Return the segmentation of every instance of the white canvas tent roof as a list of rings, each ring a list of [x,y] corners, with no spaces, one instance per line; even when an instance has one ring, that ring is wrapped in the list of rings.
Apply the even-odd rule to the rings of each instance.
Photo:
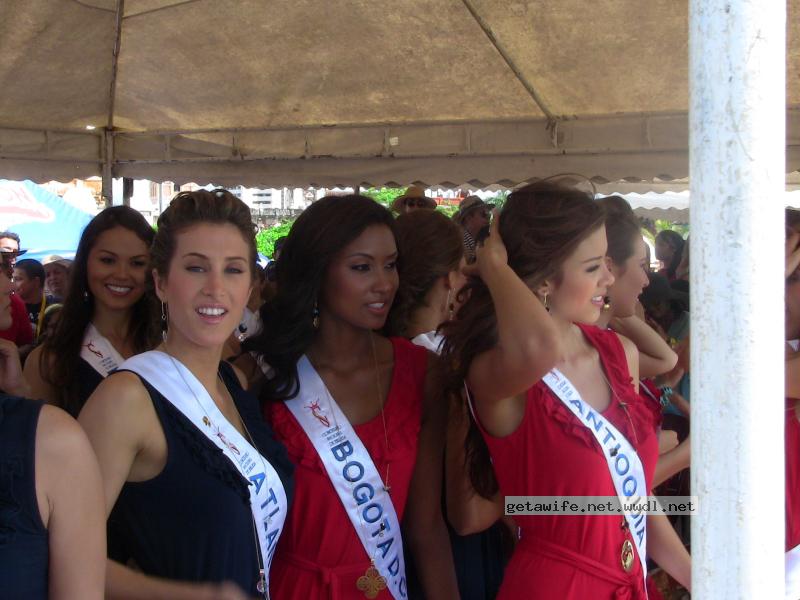
[[[0,176],[16,179],[68,179],[100,174],[106,157],[114,176],[261,186],[443,185],[508,185],[558,172],[578,172],[602,181],[686,178],[688,174],[688,4],[671,1],[584,0],[376,0],[370,3],[297,0],[5,0],[0,9]],[[787,91],[787,172],[800,169],[800,0],[789,0]]]

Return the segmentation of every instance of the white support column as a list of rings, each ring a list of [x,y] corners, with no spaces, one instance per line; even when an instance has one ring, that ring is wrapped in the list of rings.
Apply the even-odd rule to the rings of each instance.
[[[782,197],[785,178],[785,106],[786,0],[690,0],[690,109],[691,261],[692,493],[699,496],[699,514],[692,521],[693,599],[783,599],[784,569],[784,449],[783,440],[784,224]]]

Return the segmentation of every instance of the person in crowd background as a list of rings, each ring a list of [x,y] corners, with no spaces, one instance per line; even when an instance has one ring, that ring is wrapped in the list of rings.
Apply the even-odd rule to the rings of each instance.
[[[638,396],[638,353],[634,344],[615,332],[594,327],[614,279],[606,265],[605,215],[590,193],[548,182],[538,182],[511,193],[484,246],[477,248],[477,267],[481,279],[468,283],[468,297],[456,320],[445,325],[444,361],[452,368],[448,386],[455,397],[467,382],[476,415],[496,476],[496,483],[487,479],[492,467],[470,438],[468,454],[474,489],[485,498],[519,495],[562,496],[618,495],[612,456],[620,452],[635,468],[638,494],[648,495],[658,452],[653,413]],[[536,516],[516,516],[521,535],[497,598],[541,598],[584,599],[645,598],[645,552],[687,588],[690,584],[690,558],[664,516]],[[601,414],[606,428],[615,427],[614,439],[621,446],[613,452],[583,416]],[[475,527],[485,525],[484,515],[474,515]],[[576,407],[577,394],[582,398],[580,412]],[[494,520],[502,508],[485,518]],[[569,402],[563,389],[571,389]]]
[[[150,247],[155,232],[139,213],[129,207],[117,206],[105,209],[92,219],[82,234],[76,254],[69,291],[54,334],[32,352],[25,364],[25,374],[35,396],[63,408],[76,418],[87,398],[101,381],[126,358],[154,347],[158,340],[158,309],[151,291],[147,292],[146,281]]]
[[[655,243],[656,259],[662,262],[662,267],[658,272],[666,276],[670,282],[678,277],[677,272],[678,266],[681,264],[685,242],[680,234],[671,230],[663,230],[655,236]]]
[[[292,465],[260,414],[257,399],[244,390],[236,370],[221,360],[223,344],[240,320],[255,280],[256,246],[248,207],[227,190],[179,192],[158,219],[158,230],[151,250],[153,274],[166,325],[164,341],[157,349],[132,357],[97,387],[79,416],[99,459],[103,479],[111,542],[107,598],[233,599],[283,597],[269,590],[270,563],[285,520],[292,488]],[[124,565],[133,560],[138,572]]]
[[[0,232],[0,251],[11,253],[10,260],[11,267],[13,268],[19,256],[23,255],[28,251],[20,247],[21,241],[19,235],[10,231]]]
[[[23,374],[16,345],[7,340],[0,340],[0,595],[10,600],[103,600],[105,533],[102,515],[102,491],[97,461],[81,428],[61,410],[24,398],[31,393]],[[2,265],[0,272],[0,328],[7,329],[11,322],[10,304],[12,265],[12,253],[1,251]]]
[[[24,259],[16,262],[14,269],[14,278],[15,292],[25,304],[31,326],[34,333],[34,343],[38,343],[39,338],[43,331],[43,322],[45,309],[54,303],[54,297],[45,293],[45,270],[41,263],[32,259]]]
[[[481,230],[489,225],[489,215],[494,205],[486,203],[477,196],[468,196],[460,202],[458,211],[453,215],[453,219],[460,225],[463,231],[463,242],[465,249],[465,254],[468,263],[474,262],[475,256],[475,251],[476,241]]]
[[[58,302],[62,302],[68,293],[69,285],[69,276],[72,265],[72,261],[64,258],[58,255],[48,255],[42,261],[46,275],[45,287],[47,292],[53,296]]]
[[[266,415],[297,465],[295,504],[276,554],[274,597],[284,600],[331,597],[343,599],[404,597],[408,592],[403,556],[403,536],[412,552],[424,595],[428,599],[457,597],[457,586],[441,509],[441,487],[446,406],[436,401],[438,386],[428,374],[430,353],[402,338],[386,338],[374,332],[383,328],[398,286],[397,251],[392,214],[368,197],[354,195],[324,198],[311,205],[295,221],[277,264],[277,296],[262,307],[262,332],[244,343],[274,370],[260,391]]]
[[[408,187],[404,193],[394,199],[389,209],[399,214],[405,214],[420,209],[425,209],[436,210],[436,202],[433,198],[426,196],[425,189],[419,186],[413,185]]]
[[[454,318],[459,302],[459,293],[467,280],[462,270],[465,266],[462,232],[454,222],[443,214],[431,211],[417,211],[397,218],[396,223],[397,243],[400,256],[399,288],[390,312],[385,330],[387,335],[403,337],[438,354],[444,339],[437,330],[441,324]],[[460,597],[464,600],[484,600],[495,596],[502,580],[503,567],[512,546],[511,533],[502,522],[498,521],[485,532],[464,536],[449,528],[453,558]],[[448,434],[446,446],[446,464],[456,464],[458,472],[462,471],[464,442],[469,426],[469,413],[463,410],[464,405],[454,405],[448,420]]]
[[[34,333],[29,320],[25,304],[13,291],[9,297],[11,318],[8,327],[0,328],[0,339],[8,340],[14,344],[25,353],[29,352],[32,347],[34,339]],[[8,249],[0,248],[0,252],[5,264],[9,266],[10,270],[9,281],[13,276],[13,265],[16,261],[15,251]]]

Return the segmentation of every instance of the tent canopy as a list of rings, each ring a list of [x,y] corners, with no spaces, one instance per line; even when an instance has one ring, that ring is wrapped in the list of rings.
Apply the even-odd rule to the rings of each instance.
[[[535,1],[531,0],[379,0],[371,2],[328,2],[297,0],[7,0],[0,8],[0,173],[7,178],[66,179],[100,174],[105,163],[114,175],[149,179],[268,186],[437,185],[506,185],[559,172],[580,172],[599,181],[685,178],[688,174],[688,4],[664,0]],[[787,87],[787,172],[800,169],[800,0],[789,0]]]

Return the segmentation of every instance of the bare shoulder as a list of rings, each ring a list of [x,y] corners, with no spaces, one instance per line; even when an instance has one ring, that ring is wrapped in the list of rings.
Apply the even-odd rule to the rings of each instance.
[[[72,457],[75,452],[81,452],[89,448],[85,433],[76,420],[61,409],[50,405],[44,405],[41,411],[37,428],[36,443],[37,458],[41,454],[48,457],[57,462],[61,462]]]
[[[148,413],[147,408],[151,403],[149,395],[140,378],[132,372],[122,371],[113,374],[103,380],[88,399],[79,416],[79,420],[85,427],[88,422],[100,421],[107,427],[114,428],[118,425],[127,429],[136,429],[136,425],[142,422]]]

